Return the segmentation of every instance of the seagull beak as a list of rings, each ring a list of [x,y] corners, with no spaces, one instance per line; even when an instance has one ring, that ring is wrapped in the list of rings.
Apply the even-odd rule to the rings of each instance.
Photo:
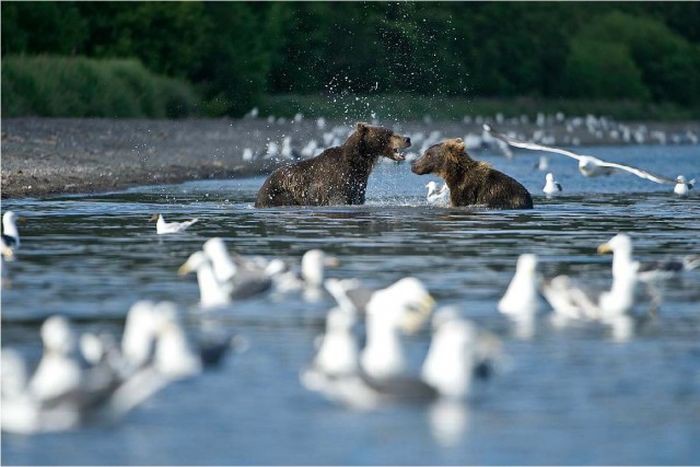
[[[14,251],[10,248],[3,245],[1,253],[3,257],[4,257],[6,261],[12,261],[14,258]]]
[[[184,276],[191,272],[192,270],[191,266],[190,266],[189,262],[186,262],[180,266],[177,272],[178,276]]]
[[[600,245],[597,247],[597,253],[600,255],[610,253],[613,251],[609,243],[605,243]]]
[[[27,223],[27,219],[28,218],[19,216],[16,218],[16,222],[20,224],[25,224]]]
[[[336,257],[329,256],[324,259],[324,265],[327,267],[336,267],[340,266],[340,262],[338,258]]]
[[[414,334],[423,327],[424,324],[430,315],[436,303],[432,296],[427,294],[420,299],[420,300],[417,304],[416,308],[408,311],[407,312],[401,324],[402,330],[407,334]]]

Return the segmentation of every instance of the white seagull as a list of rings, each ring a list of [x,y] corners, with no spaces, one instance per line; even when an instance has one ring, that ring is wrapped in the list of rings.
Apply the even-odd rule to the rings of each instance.
[[[428,204],[439,207],[451,207],[450,193],[450,189],[445,182],[439,191],[438,186],[435,181],[431,181],[425,186],[428,190],[427,197]]]
[[[319,249],[312,249],[305,252],[301,260],[301,267],[299,272],[286,270],[279,262],[270,261],[266,266],[267,273],[272,277],[276,291],[282,293],[294,292],[301,290],[305,290],[305,297],[312,299],[318,297],[318,291],[323,287],[325,278],[325,271],[327,267],[336,267],[340,264],[337,258],[329,255]]]
[[[13,211],[6,211],[2,217],[2,234],[1,253],[4,258],[9,260],[14,257],[14,252],[20,245],[20,238],[16,223],[19,219]]]
[[[188,221],[180,222],[166,222],[161,214],[155,214],[148,220],[152,222],[156,220],[156,231],[158,235],[165,234],[176,233],[181,232],[185,230],[195,223],[199,220],[196,218]]]
[[[546,174],[546,182],[543,188],[543,192],[549,197],[553,195],[557,194],[562,191],[562,187],[560,183],[556,181],[553,174],[550,172]]]
[[[667,178],[635,167],[623,164],[605,161],[594,156],[578,154],[567,150],[524,141],[512,138],[495,131],[488,125],[484,125],[485,129],[497,138],[502,140],[514,147],[531,150],[548,152],[563,155],[574,159],[578,161],[578,167],[581,174],[588,177],[592,177],[612,174],[621,171],[630,173],[644,179],[660,184],[669,184],[674,186],[678,184],[681,176],[674,179]]]
[[[554,311],[552,317],[552,323],[558,326],[565,325],[572,321],[582,320],[599,322],[611,328],[614,338],[619,341],[628,340],[634,332],[635,324],[642,323],[644,319],[635,317],[630,314],[635,302],[635,290],[637,282],[636,276],[630,275],[613,278],[611,289],[598,294],[587,292],[566,275],[561,275],[543,283],[542,290],[543,295]]]
[[[609,240],[609,241],[598,246],[597,250],[598,254],[613,253],[612,272],[614,278],[629,276],[635,276],[642,281],[647,281],[656,279],[667,278],[684,271],[692,270],[700,266],[700,255],[688,255],[678,260],[676,259],[642,263],[634,260],[632,256],[633,248],[632,240],[626,233],[619,233]]]
[[[421,282],[414,278],[405,278],[388,287],[375,292],[367,305],[366,320],[367,339],[365,348],[358,354],[357,339],[352,330],[357,316],[352,310],[336,307],[329,313],[326,324],[326,332],[312,365],[301,373],[301,381],[307,389],[319,392],[329,399],[347,406],[360,409],[372,409],[383,400],[421,400],[434,397],[436,390],[419,379],[406,376],[406,359],[401,334],[413,334],[419,330],[432,311],[434,301]]]
[[[519,256],[516,266],[516,271],[505,293],[498,303],[497,307],[500,312],[513,317],[527,317],[534,316],[539,308],[537,280],[537,256],[533,254],[524,254]]]
[[[674,187],[674,193],[680,197],[687,197],[689,193],[689,190],[693,188],[695,183],[695,179],[687,181],[685,177],[681,175],[679,175],[676,180],[676,184]]]
[[[272,285],[272,275],[284,267],[284,264],[274,260],[269,262],[262,258],[249,259],[236,254],[232,259],[222,238],[214,237],[205,242],[202,250],[212,266],[215,280],[223,289],[228,291],[231,297],[237,299],[248,298],[268,291]]]

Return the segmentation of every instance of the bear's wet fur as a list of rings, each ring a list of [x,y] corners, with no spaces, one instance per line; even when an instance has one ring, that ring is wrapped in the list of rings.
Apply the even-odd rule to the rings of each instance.
[[[362,123],[358,123],[355,130],[341,146],[326,149],[316,157],[279,168],[272,172],[258,192],[255,207],[340,205],[341,204],[355,205],[364,203],[368,178],[379,157],[383,156],[396,161],[400,161],[406,159],[399,151],[410,146],[410,138],[395,133],[387,128]]]
[[[531,195],[519,182],[505,174],[490,167],[487,163],[473,160],[466,152],[464,142],[460,139],[449,139],[428,148],[423,155],[412,164],[412,171],[419,175],[434,173],[444,179],[450,190],[451,203],[453,207],[462,206],[480,205],[497,209],[531,209],[533,205]]]

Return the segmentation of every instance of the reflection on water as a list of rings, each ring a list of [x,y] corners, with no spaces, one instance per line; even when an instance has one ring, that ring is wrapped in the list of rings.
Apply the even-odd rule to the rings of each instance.
[[[544,275],[571,274],[602,290],[609,285],[610,257],[595,256],[595,246],[623,229],[634,237],[637,257],[649,260],[700,252],[700,206],[697,196],[677,200],[667,188],[624,175],[595,179],[582,179],[571,160],[550,158],[550,168],[564,187],[564,195],[548,200],[540,195],[545,175],[532,169],[536,156],[522,156],[511,162],[493,157],[491,163],[522,181],[535,196],[536,210],[519,212],[429,208],[424,201],[426,178],[413,175],[406,165],[382,164],[371,177],[367,206],[256,210],[251,206],[262,179],[193,182],[175,186],[137,188],[118,193],[33,200],[8,200],[2,205],[27,217],[17,262],[5,265],[8,285],[2,292],[2,346],[13,345],[34,360],[38,357],[38,322],[50,313],[63,313],[78,320],[82,329],[118,329],[129,304],[140,298],[173,300],[185,308],[194,308],[199,296],[194,278],[177,278],[176,268],[210,236],[221,236],[239,253],[298,260],[306,249],[320,247],[339,257],[342,265],[328,274],[339,278],[360,277],[368,286],[384,286],[405,275],[419,276],[442,304],[457,304],[464,314],[503,338],[508,363],[494,380],[478,388],[467,407],[439,403],[431,407],[391,406],[372,413],[355,413],[328,404],[299,386],[297,373],[308,361],[330,299],[309,303],[301,297],[272,297],[234,304],[208,319],[245,338],[249,350],[228,360],[222,370],[168,388],[117,426],[29,438],[3,435],[2,460],[6,463],[636,463],[697,462],[700,457],[700,271],[658,285],[663,300],[655,317],[622,344],[614,338],[627,330],[583,325],[558,328],[545,318],[515,327],[495,307],[511,277],[519,253],[538,253]],[[613,160],[632,163],[669,176],[700,173],[699,147],[598,148],[590,151]],[[155,211],[172,221],[198,217],[202,220],[182,235],[158,237],[147,219]],[[411,340],[411,357],[418,366],[427,345],[427,334]],[[643,315],[653,303],[640,289],[636,311]]]

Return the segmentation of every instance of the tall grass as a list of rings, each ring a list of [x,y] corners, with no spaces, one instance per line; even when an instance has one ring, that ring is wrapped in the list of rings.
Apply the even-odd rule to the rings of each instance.
[[[4,117],[23,116],[72,117],[137,117],[170,118],[186,116],[194,112],[197,99],[190,85],[184,82],[151,73],[139,61],[131,59],[91,59],[80,57],[37,56],[7,56],[2,58],[2,113]]]

